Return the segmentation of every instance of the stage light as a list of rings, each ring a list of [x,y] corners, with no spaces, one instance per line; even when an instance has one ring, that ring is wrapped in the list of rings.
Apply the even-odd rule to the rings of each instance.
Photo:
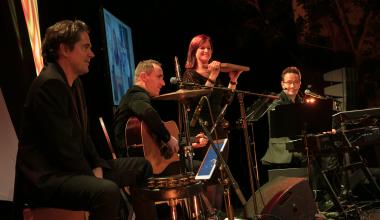
[[[316,102],[316,99],[312,97],[309,97],[305,99],[305,103],[310,104],[312,104]]]

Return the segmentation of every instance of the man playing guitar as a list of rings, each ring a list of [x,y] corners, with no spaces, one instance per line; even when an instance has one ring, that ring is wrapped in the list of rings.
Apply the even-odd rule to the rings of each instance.
[[[137,118],[139,122],[133,124],[138,127],[142,125],[143,130],[153,135],[155,140],[164,143],[163,148],[167,148],[165,151],[173,154],[171,155],[162,155],[162,153],[157,153],[162,151],[158,146],[147,146],[156,150],[152,153],[147,153],[144,147],[144,156],[150,155],[146,158],[151,162],[152,166],[157,165],[161,167],[154,167],[154,174],[162,174],[163,169],[174,161],[178,161],[178,156],[177,154],[179,149],[177,133],[171,134],[165,125],[157,111],[151,106],[151,98],[158,96],[161,88],[165,85],[163,71],[159,62],[154,60],[146,60],[140,62],[137,66],[135,71],[134,86],[128,90],[126,94],[123,96],[119,106],[114,115],[113,127],[115,144],[119,152],[124,152],[125,157],[126,151],[125,127],[128,121],[131,117]],[[205,137],[206,136],[199,134],[196,139],[197,143],[191,144],[195,147],[201,147],[206,145],[208,141]],[[137,138],[140,135],[144,140],[144,132],[140,133],[136,132],[134,136]],[[165,165],[161,166],[164,161]]]

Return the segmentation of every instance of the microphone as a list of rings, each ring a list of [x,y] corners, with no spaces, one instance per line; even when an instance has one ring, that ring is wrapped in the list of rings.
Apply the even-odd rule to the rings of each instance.
[[[181,83],[182,81],[180,78],[176,77],[171,77],[170,80],[170,84],[176,85],[177,84]]]
[[[203,104],[206,99],[206,97],[204,96],[202,96],[195,110],[192,118],[190,123],[190,127],[195,127],[196,124],[199,118],[201,110],[202,110]]]
[[[315,98],[321,99],[325,99],[327,98],[318,94],[314,93],[308,89],[307,88],[304,92],[306,96],[307,95]]]
[[[171,77],[170,80],[170,84],[176,85],[178,84],[188,86],[200,86],[200,85],[196,83],[184,82],[179,78],[177,77]]]

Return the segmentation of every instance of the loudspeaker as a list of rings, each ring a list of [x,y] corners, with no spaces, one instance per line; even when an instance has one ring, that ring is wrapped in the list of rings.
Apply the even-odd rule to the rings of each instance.
[[[317,209],[313,194],[306,179],[305,178],[287,177],[280,176],[267,183],[255,192],[256,205],[258,214],[255,214],[255,210],[253,202],[253,197],[250,198],[246,204],[245,209],[247,213],[247,217],[251,219],[256,219],[259,215],[261,219],[272,220],[282,219],[303,220],[314,219]]]
[[[324,88],[324,95],[329,96],[335,97],[336,100],[340,101],[340,105],[334,105],[334,110],[339,111],[345,111],[354,109],[357,103],[356,96],[357,91],[358,73],[352,68],[345,67],[345,68],[336,69],[326,73],[324,73],[323,77],[324,81],[329,83],[329,86]]]
[[[272,169],[268,170],[268,178],[269,182],[280,176],[287,177],[297,177],[308,178],[308,173],[307,168],[303,167],[301,168],[296,168],[278,169]]]
[[[365,216],[366,218],[364,219],[371,220],[376,220],[380,219],[380,209],[370,209],[372,210],[363,211],[359,214],[361,214],[361,216]]]

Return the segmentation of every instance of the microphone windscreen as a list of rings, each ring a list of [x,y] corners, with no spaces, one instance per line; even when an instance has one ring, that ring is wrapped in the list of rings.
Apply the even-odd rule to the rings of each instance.
[[[171,77],[170,79],[170,83],[176,85],[174,84],[178,84],[178,80],[179,81],[177,77]]]

